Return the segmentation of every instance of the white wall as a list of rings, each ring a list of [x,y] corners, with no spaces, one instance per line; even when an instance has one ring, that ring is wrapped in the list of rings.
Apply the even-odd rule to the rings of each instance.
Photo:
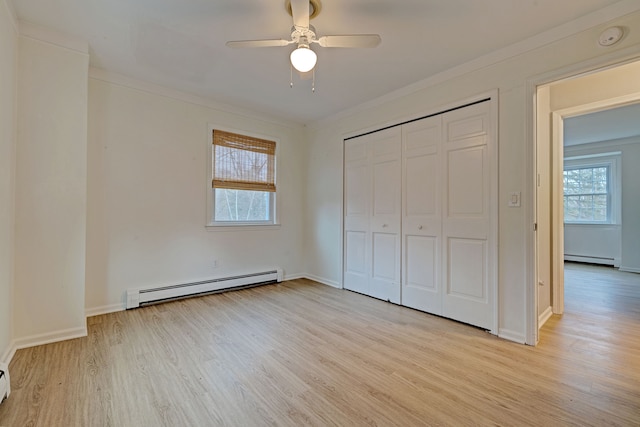
[[[621,140],[608,141],[565,147],[565,157],[597,154],[621,151],[619,168],[621,173],[621,197],[622,219],[621,226],[600,226],[605,230],[596,230],[600,233],[590,240],[597,242],[597,248],[601,250],[607,249],[608,241],[618,238],[618,242],[611,242],[610,246],[620,244],[616,252],[620,254],[620,269],[625,271],[640,272],[640,166],[640,136]],[[581,236],[572,236],[573,228],[565,224],[565,253],[572,253],[572,245],[580,245],[579,238],[588,239],[590,230],[582,230],[577,233]],[[600,235],[607,230],[611,231],[605,236]],[[640,89],[640,72],[638,78],[638,89]]]
[[[525,222],[528,212],[533,219],[533,207],[524,203],[522,208],[507,208],[508,194],[512,191],[521,191],[524,201],[530,200],[530,190],[527,186],[526,167],[532,160],[527,157],[527,107],[531,101],[527,96],[526,84],[528,79],[617,50],[637,46],[640,41],[640,19],[637,13],[617,20],[629,29],[627,37],[612,49],[606,51],[598,47],[596,41],[604,26],[600,26],[497,63],[460,73],[450,78],[439,76],[398,96],[318,123],[310,135],[308,194],[307,202],[309,238],[307,249],[307,272],[329,283],[341,283],[342,141],[344,136],[423,114],[436,112],[474,95],[498,88],[500,92],[499,129],[499,314],[500,335],[524,341],[526,324],[527,252],[525,245],[528,234],[532,232],[532,224]]]
[[[125,289],[183,283],[257,269],[282,267],[286,277],[301,276],[304,258],[303,230],[306,150],[302,127],[273,122],[226,111],[135,88],[136,82],[128,81],[129,87],[99,73],[99,78],[90,78],[89,85],[88,206],[86,307],[90,314],[123,308]],[[210,231],[206,229],[206,193],[211,179],[207,164],[210,124],[277,139],[277,185],[281,227],[273,229],[240,231]],[[213,259],[218,260],[218,268],[213,267]]]
[[[18,347],[56,338],[61,335],[66,337],[86,333],[84,310],[86,217],[87,96],[88,54],[22,35],[19,37],[18,70],[18,141],[16,154],[14,334]]]
[[[568,261],[575,261],[611,265],[616,267],[620,267],[621,247],[621,226],[618,224],[613,225],[597,224],[564,224],[564,259]]]
[[[16,139],[16,131],[17,57],[18,39],[16,21],[5,0],[0,0],[0,362],[5,361],[9,354],[12,337],[12,320],[13,314],[12,295],[14,244],[13,234],[14,212],[14,166]]]

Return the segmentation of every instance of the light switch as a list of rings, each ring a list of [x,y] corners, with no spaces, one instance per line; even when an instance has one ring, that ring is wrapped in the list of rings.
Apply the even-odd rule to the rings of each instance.
[[[519,192],[511,192],[509,197],[508,206],[511,207],[520,207],[521,205],[521,200],[520,202],[521,197],[521,193]]]

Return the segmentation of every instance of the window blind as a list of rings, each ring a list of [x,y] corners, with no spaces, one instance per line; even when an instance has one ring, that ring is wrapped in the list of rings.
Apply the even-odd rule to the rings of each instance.
[[[276,145],[275,141],[266,140],[218,130],[213,130],[213,156],[212,187],[230,189],[272,192],[276,192],[275,179],[275,155]]]

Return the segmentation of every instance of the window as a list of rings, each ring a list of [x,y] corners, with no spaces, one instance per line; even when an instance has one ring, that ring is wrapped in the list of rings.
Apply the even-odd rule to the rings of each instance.
[[[267,140],[214,129],[212,133],[213,139],[211,155],[212,175],[211,188],[212,188],[210,225],[261,225],[274,224],[276,187],[275,178],[276,142]]]
[[[610,177],[609,167],[605,166],[596,166],[564,170],[564,196],[565,222],[608,222],[609,214],[610,198],[609,185]]]
[[[617,217],[619,209],[617,205],[619,198],[616,190],[617,172],[617,158],[612,156],[595,155],[578,158],[568,158],[565,162],[563,178],[564,194],[564,223],[613,224],[618,222]]]

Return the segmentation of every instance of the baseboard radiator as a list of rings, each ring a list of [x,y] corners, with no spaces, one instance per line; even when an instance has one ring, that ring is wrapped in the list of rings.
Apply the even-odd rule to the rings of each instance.
[[[144,289],[131,289],[126,291],[126,308],[131,309],[147,305],[165,302],[190,297],[203,295],[225,291],[239,289],[266,284],[281,282],[283,279],[283,273],[281,269],[275,269],[273,270],[232,276],[212,279],[204,281]]]
[[[10,392],[10,383],[8,371],[8,367],[0,362],[0,403],[9,396]]]
[[[597,264],[610,265],[615,267],[619,266],[615,258],[603,257],[582,255],[564,254],[564,261],[569,261],[587,263]]]

